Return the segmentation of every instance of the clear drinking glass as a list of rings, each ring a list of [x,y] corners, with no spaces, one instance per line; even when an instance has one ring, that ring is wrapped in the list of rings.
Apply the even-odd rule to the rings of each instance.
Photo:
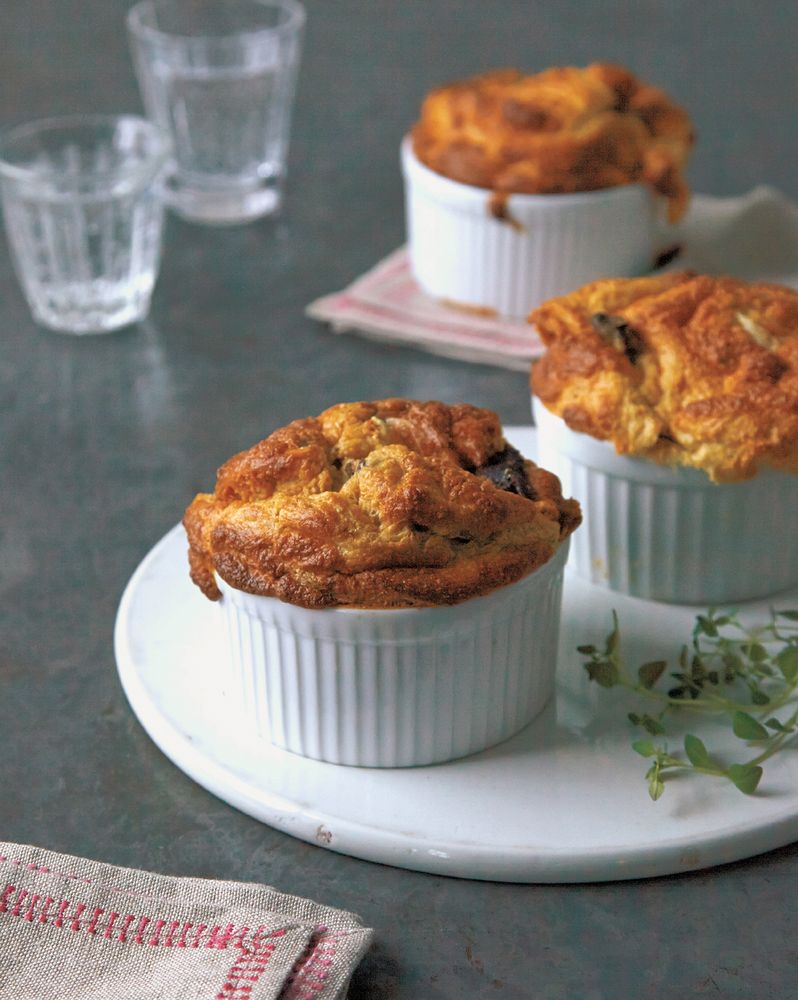
[[[15,268],[35,320],[52,329],[73,333],[93,333],[109,331],[142,319],[147,314],[160,260],[163,208],[157,184],[168,155],[168,142],[161,131],[145,119],[133,116],[81,115],[37,121],[13,128],[0,135],[0,183],[6,231]]]
[[[127,20],[135,66],[147,114],[172,137],[173,157],[165,192],[166,201],[181,215],[194,221],[223,224],[248,221],[276,210],[280,205],[290,126],[290,118],[305,15],[302,5],[294,0],[144,0],[129,11]]]

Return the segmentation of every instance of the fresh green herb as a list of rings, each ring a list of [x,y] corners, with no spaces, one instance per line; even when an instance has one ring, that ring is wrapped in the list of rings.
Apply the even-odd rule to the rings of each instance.
[[[754,627],[744,626],[735,613],[712,610],[697,616],[690,643],[682,647],[675,670],[662,660],[646,662],[631,673],[622,659],[618,616],[613,610],[613,627],[602,648],[587,644],[576,648],[588,660],[583,664],[590,679],[605,688],[622,687],[657,707],[648,712],[634,711],[627,713],[628,720],[652,737],[665,737],[669,717],[684,710],[728,719],[734,735],[759,751],[747,761],[728,763],[711,753],[699,738],[691,733],[684,737],[683,754],[669,752],[667,743],[638,738],[631,745],[638,754],[652,761],[646,774],[650,798],[656,801],[663,794],[668,773],[685,771],[725,778],[746,794],[754,793],[763,774],[762,764],[783,748],[798,732],[798,610],[771,611],[771,621]],[[786,715],[779,719],[773,713],[786,709]]]

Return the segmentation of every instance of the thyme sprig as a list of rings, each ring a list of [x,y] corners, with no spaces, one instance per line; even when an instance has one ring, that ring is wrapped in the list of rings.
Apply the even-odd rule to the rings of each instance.
[[[701,739],[690,732],[683,739],[683,756],[669,751],[667,742],[644,738],[632,741],[633,750],[652,761],[645,775],[650,797],[656,801],[663,794],[668,773],[683,771],[725,778],[746,794],[754,794],[763,773],[762,765],[788,744],[798,731],[798,627],[798,610],[771,610],[770,622],[751,627],[742,623],[735,612],[712,609],[697,616],[690,642],[682,647],[676,669],[670,670],[666,660],[653,660],[641,664],[634,673],[629,671],[621,654],[621,640],[618,616],[613,610],[613,627],[601,650],[590,644],[577,647],[578,652],[589,659],[583,664],[590,679],[605,688],[622,687],[650,703],[650,711],[629,711],[628,720],[652,737],[666,737],[669,717],[685,711],[728,719],[734,735],[759,752],[747,760],[729,763],[709,751]],[[791,710],[780,719],[774,714],[786,708]]]

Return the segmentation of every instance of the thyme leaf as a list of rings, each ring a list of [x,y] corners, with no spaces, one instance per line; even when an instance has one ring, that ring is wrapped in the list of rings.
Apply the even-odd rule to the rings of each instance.
[[[758,751],[747,760],[726,763],[691,732],[684,737],[683,754],[669,752],[667,744],[646,738],[632,740],[632,750],[650,761],[645,777],[650,797],[655,801],[663,795],[669,774],[679,771],[724,778],[745,794],[754,794],[763,775],[762,764],[798,738],[798,610],[772,610],[769,621],[752,627],[743,623],[735,612],[712,609],[696,616],[690,641],[684,645],[672,670],[664,659],[648,661],[631,671],[622,657],[620,624],[616,611],[612,612],[612,628],[602,647],[594,643],[580,645],[577,650],[586,660],[583,664],[589,678],[605,688],[620,688],[657,707],[656,711],[627,711],[627,720],[653,738],[666,736],[670,717],[683,711],[725,719],[735,736]]]

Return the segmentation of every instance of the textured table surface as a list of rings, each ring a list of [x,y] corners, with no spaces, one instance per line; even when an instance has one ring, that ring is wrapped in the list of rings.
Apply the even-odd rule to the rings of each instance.
[[[552,1000],[630,998],[798,998],[798,954],[791,917],[798,887],[798,853],[793,847],[721,869],[641,883],[543,887],[470,882],[397,870],[340,856],[270,830],[217,800],[187,779],[150,742],[125,703],[113,666],[112,629],[119,595],[138,561],[177,519],[194,492],[209,487],[217,464],[283,423],[345,399],[398,395],[491,405],[510,424],[529,419],[525,376],[331,334],[302,314],[308,301],[347,283],[404,239],[397,146],[426,89],[441,80],[505,64],[530,68],[603,59],[624,63],[665,87],[692,111],[699,137],[690,176],[697,191],[733,195],[764,181],[798,197],[796,108],[798,7],[781,3],[607,2],[603,3],[440,0],[311,0],[294,126],[286,207],[280,217],[240,228],[208,229],[168,220],[164,263],[150,319],[139,327],[101,338],[69,338],[38,329],[31,320],[0,244],[0,836],[122,864],[169,872],[263,881],[361,914],[378,936],[351,983],[351,1000],[479,998]],[[123,27],[125,4],[117,0],[7,0],[0,11],[0,125],[57,112],[140,110]]]

